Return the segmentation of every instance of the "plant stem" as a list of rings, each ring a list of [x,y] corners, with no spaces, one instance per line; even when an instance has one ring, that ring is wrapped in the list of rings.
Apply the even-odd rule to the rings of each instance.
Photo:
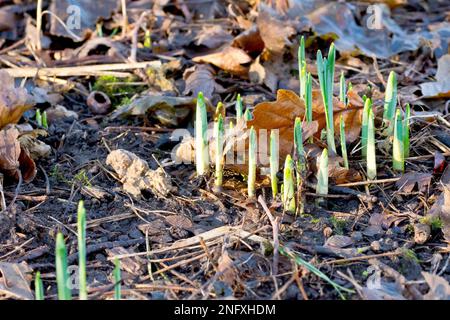
[[[406,106],[405,116],[403,130],[403,141],[404,141],[403,145],[404,151],[404,157],[405,159],[409,157],[410,153],[410,118],[411,112],[409,102]]]
[[[299,117],[296,117],[294,125],[294,140],[295,158],[297,162],[297,168],[300,174],[306,170],[305,163],[305,156],[303,144],[302,131],[302,125],[301,121]]]
[[[366,97],[364,104],[362,119],[362,125],[361,142],[361,146],[362,158],[365,159],[367,155],[367,151],[368,131],[368,119],[369,111],[371,107],[372,103],[371,99],[367,98]]]
[[[41,275],[39,271],[38,271],[35,276],[35,300],[44,300],[44,293],[43,284],[41,279]]]
[[[43,123],[42,118],[42,114],[39,108],[38,110],[37,108],[35,117],[37,125],[42,127]]]
[[[79,300],[87,300],[87,284],[86,280],[87,276],[86,271],[86,211],[84,207],[84,203],[81,199],[78,204],[77,220],[78,236],[78,245],[79,267]]]
[[[376,158],[375,139],[374,120],[374,116],[373,111],[371,106],[368,112],[369,112],[368,117],[368,130],[367,135],[368,133],[367,142],[367,176],[369,180],[375,180],[377,175]]]
[[[328,174],[329,176],[328,169],[328,150],[324,149],[320,157],[319,164],[319,168],[318,172],[316,190],[316,194],[323,195],[329,194],[328,193]],[[319,199],[319,198],[317,199],[319,203],[323,201],[323,200]]]
[[[346,91],[346,86],[344,73],[345,72],[341,71],[340,82],[340,93],[339,97],[341,102],[345,105],[347,105],[347,101],[346,96],[347,92]]]
[[[395,71],[391,71],[388,78],[385,95],[383,118],[384,125],[387,127],[387,136],[391,136],[393,131],[394,123],[395,112],[397,103],[397,79]]]
[[[243,106],[240,93],[239,95],[238,93],[235,105],[236,111],[236,120],[237,122],[242,118],[243,114]]]
[[[255,193],[256,171],[257,151],[257,147],[256,132],[253,126],[252,126],[250,130],[249,139],[249,154],[248,181],[248,196],[249,198],[253,198],[255,197]]]
[[[121,277],[120,262],[118,258],[115,258],[114,263],[115,266],[113,271],[114,291],[114,299],[117,300],[121,300]]]
[[[393,170],[404,172],[404,156],[403,133],[403,126],[401,114],[400,110],[397,110],[395,118],[394,134],[393,147]]]
[[[278,192],[278,181],[277,174],[279,170],[279,161],[278,130],[277,131],[273,130],[271,130],[270,141],[270,172],[272,192],[273,199],[275,199]]]
[[[347,152],[346,142],[345,129],[345,123],[343,119],[343,117],[341,114],[340,119],[340,133],[341,151],[344,163],[344,167],[347,169],[349,169],[348,157]]]
[[[206,106],[204,100],[203,93],[199,91],[197,99],[196,111],[195,132],[196,136],[195,138],[196,146],[195,150],[196,154],[196,168],[198,176],[202,176],[206,174],[209,170],[209,155],[208,148],[207,125],[207,121]]]
[[[284,169],[283,182],[284,187],[283,190],[283,202],[285,211],[296,212],[295,195],[294,180],[293,175],[294,167],[294,163],[289,153],[286,157]]]
[[[300,40],[300,45],[298,51],[298,64],[299,70],[300,92],[300,97],[304,100],[305,100],[306,94],[306,82],[307,78],[306,65],[305,44],[305,40],[303,35]]]
[[[69,278],[67,267],[67,254],[64,239],[62,233],[58,232],[56,239],[55,255],[56,259],[55,263],[56,267],[56,274],[58,297],[59,300],[71,300],[72,296],[71,295],[71,290],[68,286]]]
[[[216,142],[215,165],[215,177],[216,175],[215,185],[217,188],[221,188],[223,181],[223,160],[224,156],[223,155],[224,133],[224,126],[222,114],[219,114],[218,120],[215,124],[215,136]]]
[[[46,129],[48,129],[48,126],[47,113],[45,110],[42,114],[42,126]]]

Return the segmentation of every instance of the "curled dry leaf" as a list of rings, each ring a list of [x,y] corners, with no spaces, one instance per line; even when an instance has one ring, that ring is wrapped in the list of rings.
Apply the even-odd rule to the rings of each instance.
[[[403,192],[408,193],[412,192],[416,184],[417,184],[419,192],[426,192],[430,185],[432,176],[431,174],[427,173],[410,172],[405,174],[396,182],[396,186],[398,190]]]
[[[183,93],[187,94],[191,93],[191,95],[196,97],[199,92],[203,92],[204,96],[209,99],[211,99],[215,91],[219,93],[224,91],[224,88],[215,81],[214,72],[212,66],[200,64],[202,65],[196,65],[188,69],[184,72],[183,77],[186,81],[186,85],[185,89]]]
[[[194,62],[203,63],[209,63],[215,65],[221,69],[240,76],[246,76],[248,73],[248,66],[245,65],[251,63],[252,59],[244,50],[230,46],[226,46],[226,47],[216,50],[216,52],[196,57],[192,59]]]
[[[0,129],[10,123],[14,124],[18,122],[24,112],[32,108],[35,103],[32,97],[27,93],[26,89],[22,88],[16,88],[14,83],[14,79],[5,71],[0,70],[0,83],[2,84],[0,88]]]
[[[13,127],[9,127],[0,131],[0,171],[6,175],[15,179],[18,180],[20,174],[24,182],[29,182],[33,180],[36,174],[36,167],[34,162],[25,148],[22,148],[18,139],[19,135],[19,131]]]
[[[280,89],[277,93],[277,97],[276,101],[259,103],[255,108],[253,113],[254,119],[248,122],[248,127],[254,126],[256,130],[265,129],[280,129],[280,155],[283,160],[287,154],[291,153],[293,146],[293,129],[295,118],[299,117],[304,120],[305,114],[305,105],[302,99],[295,93],[289,90]],[[359,136],[361,128],[362,103],[357,95],[350,91],[350,102],[348,107],[344,106],[336,97],[333,101],[334,119],[336,131],[336,135],[339,135],[339,125],[340,115],[342,115],[345,123],[346,139],[348,143],[355,141]],[[313,90],[313,118],[318,124],[318,129],[315,134],[319,139],[321,130],[326,127],[325,112],[321,94],[319,90]]]
[[[446,54],[439,59],[438,62],[437,72],[435,77],[437,81],[433,82],[427,82],[420,85],[422,93],[424,97],[435,98],[450,98],[450,80],[449,76],[450,72],[450,54]]]

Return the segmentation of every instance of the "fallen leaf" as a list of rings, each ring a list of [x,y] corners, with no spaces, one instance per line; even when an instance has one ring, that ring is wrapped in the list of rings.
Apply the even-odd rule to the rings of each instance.
[[[411,193],[416,185],[417,184],[419,192],[426,192],[430,186],[432,175],[428,173],[409,172],[403,175],[395,184],[399,191],[407,193]]]
[[[0,129],[10,123],[14,124],[18,122],[24,112],[32,108],[35,103],[32,97],[28,93],[26,89],[22,88],[16,88],[14,83],[14,79],[4,70],[0,70],[0,82],[2,85],[0,89]]]
[[[238,275],[234,265],[233,261],[230,257],[227,251],[225,250],[220,257],[218,261],[218,272],[222,275],[218,277],[220,278],[219,279],[224,282],[231,286],[234,284],[237,279]]]
[[[0,262],[0,295],[6,295],[7,297],[11,297],[15,299],[26,300],[34,300],[34,295],[30,288],[31,277],[30,274],[32,271],[30,267],[25,262],[19,263],[21,264],[16,263]]]
[[[215,25],[211,26],[203,27],[201,31],[197,35],[195,38],[195,45],[202,45],[212,49],[218,48],[220,46],[226,43],[229,43],[233,38],[230,33],[226,32],[221,25]]]
[[[428,82],[420,84],[421,90],[424,97],[433,98],[450,98],[450,80],[449,76],[450,72],[450,54],[446,54],[439,59],[438,62],[437,72],[435,77],[437,81],[433,82]]]
[[[36,167],[34,162],[30,157],[26,149],[22,148],[18,139],[19,135],[19,131],[13,127],[9,127],[0,131],[0,171],[6,175],[15,179],[15,180],[19,180],[19,174],[20,174],[24,182],[29,182],[33,180],[36,174]]]
[[[422,274],[429,287],[428,293],[424,295],[424,300],[450,300],[450,285],[447,280],[440,276],[426,272],[422,272]]]
[[[332,236],[326,240],[325,245],[326,246],[342,248],[350,246],[353,244],[354,244],[354,240],[350,237],[341,235],[334,235]]]
[[[216,52],[193,58],[192,61],[202,63],[209,63],[215,65],[221,69],[240,76],[246,76],[248,73],[248,66],[244,65],[251,63],[252,59],[244,50],[230,46],[226,46],[225,48],[219,48]]]
[[[272,92],[276,92],[278,80],[276,75],[268,68],[267,68],[260,63],[260,56],[251,64],[249,71],[249,78],[251,82],[259,84],[263,84],[267,86]]]
[[[248,122],[248,127],[254,126],[255,130],[266,129],[279,129],[280,141],[280,156],[283,160],[287,154],[291,153],[293,146],[293,127],[296,116],[304,120],[305,110],[305,105],[302,99],[295,93],[289,90],[280,89],[277,93],[277,97],[276,101],[259,103],[255,108],[253,112],[254,119]],[[334,119],[335,134],[339,136],[339,127],[340,115],[342,115],[345,123],[346,137],[347,142],[350,143],[358,139],[361,128],[362,103],[354,95],[350,94],[352,98],[348,107],[346,107],[335,97],[333,101]],[[313,90],[312,98],[313,102],[313,120],[318,122],[318,129],[316,133],[316,137],[320,138],[320,133],[322,129],[326,127],[326,123],[322,97],[319,90]],[[357,101],[359,105],[357,106],[351,105]]]
[[[260,33],[256,25],[253,25],[252,27],[241,33],[233,40],[232,45],[234,47],[240,48],[249,54],[249,55],[254,56],[258,55],[264,50],[265,46],[264,42],[260,35]]]
[[[171,215],[165,218],[166,222],[175,227],[189,231],[193,229],[193,224],[191,220],[186,216],[179,214],[175,215]]]
[[[208,65],[200,65],[196,65],[188,69],[184,72],[183,77],[186,82],[186,86],[183,94],[190,94],[195,97],[197,96],[199,92],[203,92],[204,96],[209,99],[211,99],[215,91],[219,93],[224,91],[224,88],[215,81],[214,71],[213,68]]]

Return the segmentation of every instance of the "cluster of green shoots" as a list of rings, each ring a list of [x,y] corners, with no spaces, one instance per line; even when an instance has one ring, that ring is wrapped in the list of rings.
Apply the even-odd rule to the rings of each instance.
[[[299,195],[301,191],[301,182],[307,169],[302,134],[302,121],[313,122],[312,93],[312,76],[307,70],[305,50],[305,40],[302,36],[298,52],[300,87],[300,96],[305,105],[304,119],[296,118],[294,124],[294,153],[286,156],[283,172],[283,182],[281,186],[281,199],[286,211],[301,212],[303,207]],[[327,147],[323,151],[320,157],[317,176],[316,193],[320,202],[328,192],[328,155],[337,155],[334,130],[333,94],[336,50],[333,43],[329,49],[328,55],[325,59],[319,49],[317,56],[317,71],[325,110]],[[389,135],[393,135],[393,170],[404,171],[404,163],[409,154],[409,130],[410,108],[407,104],[404,119],[400,109],[397,109],[397,85],[395,73],[391,72],[386,90],[386,99],[384,107],[384,124]],[[362,156],[366,163],[368,180],[374,180],[377,176],[375,125],[375,115],[370,98],[364,97],[364,106],[362,120],[362,133],[361,142]],[[195,128],[196,161],[197,175],[202,176],[209,171],[209,159],[207,129],[207,115],[203,94],[199,93],[197,103]],[[219,114],[214,125],[214,136],[216,145],[215,172],[215,185],[220,188],[223,182],[223,175],[224,159],[223,155],[224,133],[224,118]],[[250,198],[255,197],[255,187],[258,149],[257,132],[252,126],[249,131],[248,164],[248,194]],[[279,183],[277,175],[280,169],[279,162],[279,144],[277,131],[272,130],[270,134],[270,174],[272,195],[275,200],[279,192]],[[348,169],[349,165],[347,152],[344,115],[339,118],[340,146],[344,167]],[[352,87],[351,83],[347,87],[344,74],[341,73],[339,84],[339,101],[348,106],[348,92]],[[252,119],[252,115],[248,107],[243,114],[242,98],[238,94],[236,102],[236,117],[238,121],[242,118],[247,121]],[[295,189],[297,185],[297,198]]]
[[[38,109],[37,108],[35,117],[37,125],[46,129],[48,129],[47,111],[42,112],[40,111],[42,110]]]
[[[78,268],[79,300],[88,300],[88,295],[86,265],[86,211],[82,200],[78,202],[77,219],[77,231],[78,253]],[[57,292],[58,300],[72,300],[72,295],[69,276],[67,258],[67,252],[64,238],[62,233],[60,232],[56,236],[55,257]],[[118,259],[114,260],[115,267],[113,272],[114,286],[114,299],[121,300],[121,288],[120,284],[121,280],[120,271],[120,264]],[[40,272],[37,272],[35,278],[35,296],[36,300],[44,300],[44,289]]]

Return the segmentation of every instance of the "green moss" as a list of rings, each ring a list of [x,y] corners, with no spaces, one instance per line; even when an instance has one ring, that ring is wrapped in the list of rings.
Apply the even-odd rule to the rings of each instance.
[[[74,181],[78,182],[79,183],[84,186],[91,186],[91,184],[88,176],[85,170],[83,170],[85,169],[81,170],[73,177]]]
[[[330,222],[331,222],[336,233],[337,234],[342,235],[344,232],[345,227],[347,226],[347,222],[345,220],[339,219],[333,216],[331,217],[330,218]]]
[[[105,93],[110,99],[113,107],[117,107],[128,103],[133,95],[144,90],[146,88],[141,85],[134,85],[130,84],[139,80],[132,76],[127,78],[118,78],[114,76],[108,75],[98,77],[93,86],[93,90],[97,91],[101,91]]]
[[[443,228],[443,221],[438,217],[427,216],[420,219],[420,223],[430,225],[431,228],[434,232]]]

